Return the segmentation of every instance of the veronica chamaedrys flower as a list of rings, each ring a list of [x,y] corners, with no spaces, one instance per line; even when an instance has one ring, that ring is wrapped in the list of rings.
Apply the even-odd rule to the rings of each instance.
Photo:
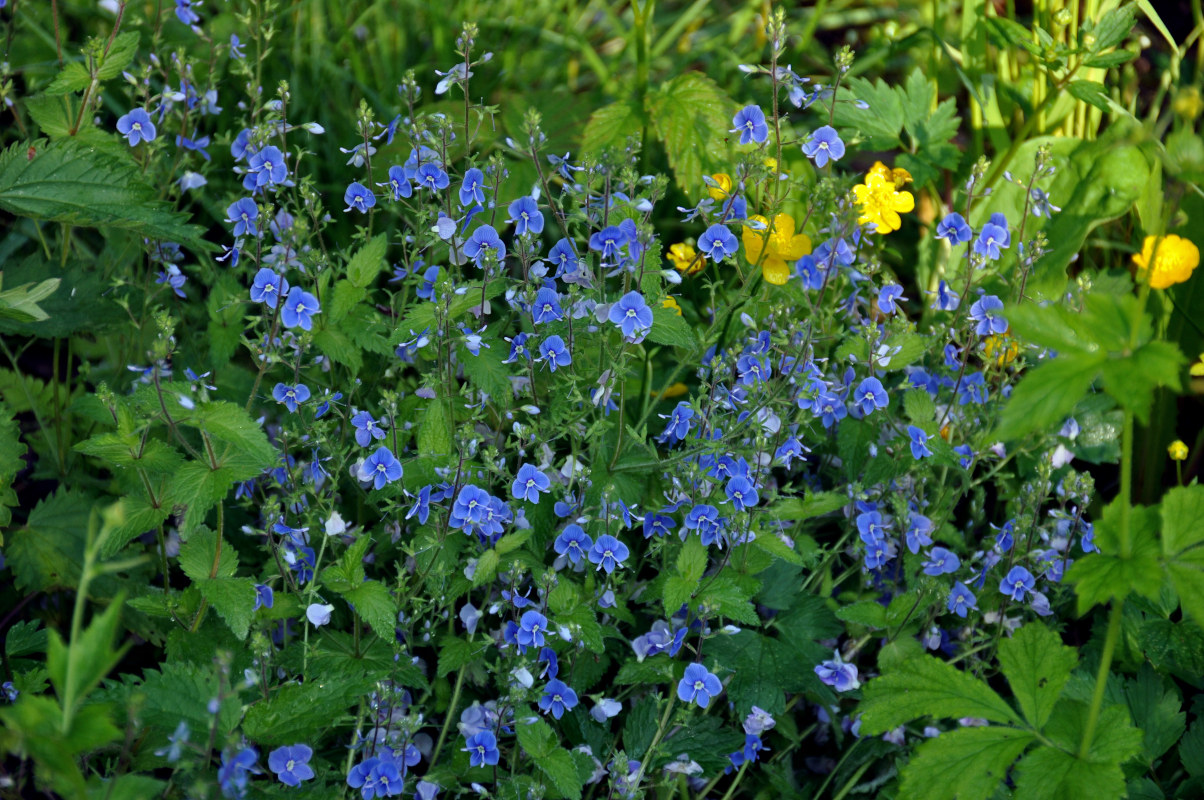
[[[515,499],[535,503],[539,503],[540,493],[550,491],[550,479],[533,464],[524,464],[520,468],[512,486],[512,495]]]
[[[867,416],[877,409],[886,408],[889,402],[887,393],[879,380],[872,376],[863,380],[853,392],[852,399],[859,409],[863,416]]]
[[[438,165],[434,163],[427,163],[420,166],[416,171],[414,177],[415,182],[421,187],[433,192],[439,191],[446,188],[449,184],[449,178],[446,172]]]
[[[516,224],[515,234],[520,236],[527,233],[538,234],[542,232],[544,225],[544,219],[536,201],[531,196],[525,196],[515,199],[508,207],[509,219]]]
[[[901,226],[900,214],[912,211],[915,206],[914,196],[910,192],[900,191],[895,181],[882,175],[880,171],[871,170],[867,175],[864,183],[853,186],[853,194],[856,204],[860,207],[861,215],[858,221],[861,225],[874,225],[875,233],[886,234],[898,230]]]
[[[1142,281],[1148,275],[1151,288],[1164,289],[1187,280],[1200,263],[1200,252],[1196,244],[1173,233],[1163,237],[1147,236],[1144,240],[1141,252],[1133,255],[1132,259],[1137,268],[1137,278]]]
[[[499,264],[506,256],[506,248],[495,229],[488,225],[482,225],[473,232],[464,246],[464,252],[468,257],[473,258],[478,268],[484,268],[484,260],[488,253],[493,252]]]
[[[759,502],[759,496],[755,484],[745,476],[738,475],[731,478],[725,488],[725,493],[737,511],[742,511],[756,506]]]
[[[911,451],[914,458],[918,460],[923,458],[932,456],[932,452],[927,443],[931,437],[922,429],[914,425],[908,425],[907,432]]]
[[[963,244],[973,239],[973,231],[962,215],[956,212],[951,212],[943,218],[936,228],[936,238],[948,240],[951,245]]]
[[[281,313],[281,319],[286,328],[300,327],[304,330],[308,331],[312,329],[312,315],[320,313],[320,305],[313,295],[304,291],[299,286],[294,286],[290,290]]]
[[[244,794],[251,773],[260,771],[254,766],[259,754],[254,748],[246,747],[232,754],[230,750],[223,750],[221,757],[221,763],[217,776],[223,795],[228,798],[241,798]]]
[[[554,542],[554,550],[560,555],[566,556],[571,564],[575,565],[580,564],[592,547],[593,541],[578,524],[569,524]]]
[[[612,573],[616,567],[621,565],[629,557],[629,548],[613,535],[603,534],[595,540],[588,555],[590,562],[597,565],[597,569],[604,569],[608,574]]]
[[[389,168],[388,173],[388,181],[376,185],[388,190],[394,200],[411,197],[413,193],[413,188],[404,168],[403,167],[394,165]]]
[[[562,338],[558,335],[553,335],[546,338],[539,346],[540,360],[547,364],[551,372],[555,372],[559,368],[565,367],[572,363],[572,358]]]
[[[374,440],[383,440],[386,436],[385,430],[379,424],[367,411],[360,411],[351,417],[351,424],[356,429],[355,436],[357,443],[362,447],[368,447]]]
[[[907,299],[903,295],[903,290],[902,286],[895,284],[890,284],[882,288],[879,292],[877,302],[878,309],[886,314],[895,314],[898,310],[896,303]]]
[[[330,622],[334,606],[329,604],[311,603],[306,610],[306,616],[310,623],[316,627],[324,626]]]
[[[697,530],[702,544],[708,546],[717,541],[721,548],[723,543],[723,526],[725,521],[720,517],[718,509],[714,506],[709,504],[697,504],[688,512],[683,522],[683,526],[688,530]]]
[[[966,618],[969,610],[977,608],[975,595],[961,582],[956,582],[951,589],[947,602],[947,608],[950,612],[955,613],[960,617]]]
[[[802,148],[804,155],[813,160],[817,168],[823,168],[831,161],[838,161],[845,155],[845,145],[834,128],[828,125],[824,125],[812,133]]]
[[[627,240],[627,234],[617,226],[611,225],[591,235],[589,242],[589,250],[601,253],[601,265],[614,265],[621,259],[621,251]]]
[[[353,181],[345,191],[344,200],[347,206],[344,211],[358,210],[361,214],[366,214],[370,208],[374,207],[376,203],[375,194],[368,188],[357,181]]]
[[[677,687],[677,695],[684,703],[695,703],[701,708],[706,709],[712,698],[722,693],[722,684],[717,677],[700,664],[695,663],[687,666],[684,674]]]
[[[515,639],[520,646],[527,647],[543,647],[545,642],[545,633],[548,627],[548,622],[546,617],[538,611],[532,610],[524,613],[520,619],[518,629],[515,633]]]
[[[532,318],[535,325],[559,321],[563,319],[563,312],[559,302],[559,296],[554,288],[546,286],[539,289],[531,306]]]
[[[1006,333],[1008,327],[1008,321],[1002,315],[998,314],[1004,307],[1002,300],[993,295],[985,295],[973,304],[970,311],[970,319],[978,323],[974,331],[981,336],[987,336]]]
[[[461,185],[458,191],[459,204],[465,208],[478,204],[483,205],[485,201],[484,189],[485,185],[484,173],[479,169],[474,167],[465,171]]]
[[[269,268],[263,266],[256,274],[250,292],[250,297],[253,302],[261,302],[275,310],[281,297],[286,296],[289,290],[289,285],[286,279]]]
[[[609,321],[619,327],[625,339],[630,342],[637,343],[643,340],[652,327],[653,323],[653,313],[639,292],[633,290],[625,294],[611,306],[608,316]]]
[[[717,223],[710,226],[698,240],[698,246],[703,255],[718,263],[737,251],[739,244],[735,236],[725,225]]]
[[[839,692],[851,691],[859,688],[858,671],[856,665],[844,661],[837,650],[833,659],[827,660],[816,666],[813,670],[824,684],[830,686]]]
[[[551,713],[553,717],[559,720],[566,710],[571,710],[577,706],[578,698],[574,690],[562,681],[554,678],[545,686],[544,693],[538,703],[541,710],[545,713]]]
[[[254,587],[256,594],[254,605],[252,610],[255,611],[262,607],[269,609],[273,608],[274,602],[274,592],[272,588],[265,584],[255,584]]]
[[[749,105],[737,112],[733,119],[733,128],[730,132],[741,134],[739,144],[744,145],[752,143],[762,144],[768,139],[769,128],[763,111],[756,105]]]
[[[788,262],[793,262],[812,252],[812,240],[805,234],[795,232],[796,221],[790,214],[779,214],[774,217],[772,228],[765,217],[754,215],[744,225],[741,237],[745,248],[745,256],[751,265],[760,264],[765,281],[774,285],[784,285],[790,277],[791,269]]]
[[[381,446],[362,463],[359,472],[360,480],[373,481],[374,489],[380,490],[387,484],[400,479],[403,474],[403,467],[388,447]]]
[[[1000,213],[991,214],[990,221],[983,226],[978,238],[972,246],[972,251],[976,254],[991,260],[998,260],[1001,256],[1001,248],[1007,248],[1010,244],[1010,234],[1008,230],[1006,218]]]
[[[118,119],[116,126],[120,134],[126,137],[130,146],[135,146],[142,141],[150,142],[156,138],[156,129],[147,112],[141,108],[135,108]]]
[[[960,566],[960,560],[954,553],[943,547],[933,547],[923,562],[923,572],[928,575],[935,576],[955,572]]]
[[[292,386],[277,382],[273,390],[273,398],[279,403],[285,404],[290,413],[296,413],[299,404],[308,401],[312,395],[309,389],[304,383]]]
[[[248,159],[249,172],[255,176],[255,187],[273,186],[287,180],[288,174],[286,159],[282,152],[275,145],[269,145],[255,153]]]
[[[1000,591],[1014,601],[1022,601],[1027,593],[1032,591],[1035,586],[1035,579],[1025,567],[1017,565],[1012,567],[1000,584]]]
[[[498,764],[500,755],[497,746],[496,737],[492,731],[483,730],[466,739],[466,747],[461,750],[470,753],[470,766],[475,767]]]
[[[315,777],[315,773],[308,763],[312,757],[313,753],[312,749],[303,743],[289,746],[283,746],[272,751],[268,757],[268,766],[277,776],[283,784],[293,787],[299,786],[302,781],[310,780]]]
[[[236,237],[247,235],[257,236],[257,230],[255,222],[259,214],[258,208],[254,200],[250,198],[243,198],[228,206],[226,222],[236,223],[232,234]]]

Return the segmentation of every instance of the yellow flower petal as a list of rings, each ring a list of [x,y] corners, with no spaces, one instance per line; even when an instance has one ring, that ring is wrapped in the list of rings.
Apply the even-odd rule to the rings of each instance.
[[[790,268],[784,260],[776,256],[771,256],[767,257],[762,266],[762,272],[765,282],[778,286],[786,284],[790,276]]]
[[[682,310],[676,299],[670,296],[671,297],[666,297],[662,303],[662,307],[673,309],[678,316],[682,316]]]
[[[708,186],[707,190],[710,197],[717,201],[723,201],[730,193],[732,185],[732,180],[729,175],[722,173],[718,173],[710,176],[718,185],[717,187]]]

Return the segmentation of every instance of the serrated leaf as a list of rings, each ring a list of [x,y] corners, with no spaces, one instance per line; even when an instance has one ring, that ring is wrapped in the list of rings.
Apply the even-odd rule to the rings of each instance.
[[[992,796],[1006,777],[1008,769],[1034,739],[1034,735],[1028,732],[1005,727],[990,726],[963,728],[947,731],[917,747],[915,757],[903,768],[899,799],[904,800],[986,800]]]
[[[1067,353],[1061,355],[1029,371],[1016,387],[1002,413],[1000,424],[993,435],[1001,441],[1014,441],[1034,431],[1058,428],[1074,407],[1087,393],[1100,370],[1104,359],[1100,356]]]
[[[627,137],[639,133],[643,127],[645,120],[643,109],[633,102],[624,100],[599,108],[591,116],[583,132],[581,150],[587,154],[596,155],[609,148],[623,146]]]
[[[847,605],[844,605],[837,609],[836,616],[843,621],[873,629],[882,629],[887,626],[886,609],[883,605],[873,600],[865,600]]]
[[[379,234],[360,247],[348,262],[347,271],[347,279],[354,287],[366,288],[371,284],[384,268],[384,260],[387,249],[388,234]]]
[[[120,661],[128,647],[113,648],[124,595],[119,593],[102,613],[95,616],[87,627],[82,630],[78,639],[67,644],[55,630],[48,631],[46,668],[68,718],[74,715],[87,696]]]
[[[712,80],[698,72],[687,72],[674,78],[648,97],[648,113],[663,144],[678,184],[690,193],[701,189],[703,167],[723,160],[732,103]]]
[[[341,715],[350,715],[360,695],[371,689],[371,684],[365,681],[359,684],[345,681],[313,681],[303,684],[287,684],[274,690],[269,698],[252,704],[247,710],[242,728],[248,737],[267,745],[293,744],[299,741],[316,741],[321,733],[337,723]]]
[[[88,227],[112,227],[130,230],[151,239],[176,241],[198,250],[211,250],[215,247],[203,241],[203,228],[186,223],[187,216],[174,211],[157,199],[157,192],[147,184],[134,162],[105,154],[81,142],[66,140],[52,141],[16,142],[0,155],[0,208],[15,215]],[[31,160],[26,153],[32,146],[37,154]]]
[[[16,476],[25,466],[24,456],[28,449],[26,444],[20,440],[20,432],[12,412],[4,403],[0,401],[0,529],[5,529],[11,522],[11,508],[17,507],[19,500],[13,486]]]
[[[238,556],[233,546],[222,541],[217,533],[204,526],[197,530],[181,545],[178,560],[179,565],[186,575],[194,582],[208,579],[233,577],[238,567]]]
[[[76,588],[82,571],[85,539],[93,502],[91,498],[78,492],[60,490],[37,505],[30,514],[27,524],[24,528],[6,533],[5,557],[14,574],[16,585],[28,594],[59,588]]]
[[[838,126],[857,129],[865,136],[870,146],[875,149],[892,149],[899,146],[899,136],[904,120],[904,111],[900,93],[880,79],[873,83],[863,78],[855,77],[846,81],[835,110],[835,122]],[[863,108],[855,104],[852,100],[862,101],[867,107]]]
[[[204,578],[194,581],[202,595],[213,607],[240,640],[245,640],[253,617],[253,609],[256,598],[256,592],[253,581],[248,578],[224,578],[212,579]]]
[[[130,65],[136,55],[140,37],[138,32],[130,31],[116,36],[104,57],[98,73],[98,78],[103,81],[116,77]]]
[[[1136,678],[1125,681],[1125,696],[1134,725],[1141,730],[1145,758],[1150,764],[1170,750],[1186,731],[1186,714],[1181,710],[1182,702],[1178,692],[1172,683],[1166,682],[1146,663],[1139,672]]]
[[[653,325],[647,336],[647,340],[660,344],[684,349],[691,353],[696,352],[698,345],[698,340],[693,330],[685,320],[671,309],[663,308],[653,308]]]
[[[706,570],[709,560],[709,556],[706,546],[702,545],[700,538],[693,536],[687,536],[680,549],[676,561],[678,575],[687,581],[696,584],[702,577]]]
[[[417,445],[420,456],[451,456],[454,451],[454,445],[451,422],[443,402],[436,400],[430,402],[424,414],[417,433]]]
[[[1058,635],[1038,622],[1030,622],[999,645],[999,659],[1001,668],[1026,719],[1038,730],[1044,727],[1077,661],[1077,651],[1064,645]]]
[[[1003,699],[986,684],[943,661],[929,656],[923,656],[903,663],[896,671],[872,680],[864,687],[862,704],[862,731],[872,734],[883,733],[899,725],[921,717],[948,718],[976,717],[1003,724],[1021,724],[1021,719]]]
[[[193,418],[182,420],[187,424],[192,424],[205,431],[216,440],[232,446],[251,464],[258,469],[265,469],[278,463],[279,455],[268,439],[264,430],[243,407],[226,401],[210,401],[198,405]]]
[[[395,628],[397,611],[395,602],[385,585],[378,581],[369,580],[344,593],[344,598],[354,605],[356,611],[369,625],[376,634],[389,643],[395,641]]]
[[[73,61],[66,63],[50,84],[45,88],[44,93],[49,96],[59,96],[82,90],[90,84],[91,77],[86,67],[81,62]]]
[[[727,575],[720,575],[706,583],[698,590],[697,605],[701,613],[726,617],[737,622],[753,625],[758,624],[760,620],[751,602],[752,592],[747,591],[736,584],[734,580]]]

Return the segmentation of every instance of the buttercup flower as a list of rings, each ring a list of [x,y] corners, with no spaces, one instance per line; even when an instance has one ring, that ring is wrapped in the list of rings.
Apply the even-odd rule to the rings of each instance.
[[[771,230],[766,234],[769,223],[763,216],[755,215],[749,219],[760,224],[761,229],[748,225],[743,228],[742,237],[746,257],[751,264],[761,263],[763,278],[772,285],[784,285],[792,272],[787,262],[795,261],[812,252],[812,242],[806,234],[795,232],[795,220],[788,214],[778,214],[774,218]]]
[[[1188,453],[1188,447],[1182,440],[1177,440],[1168,445],[1168,454],[1172,460],[1179,462],[1186,460]]]
[[[667,257],[676,270],[685,274],[692,275],[702,271],[705,261],[691,245],[683,243],[676,243],[670,247]]]
[[[908,191],[899,191],[894,180],[882,176],[881,172],[871,171],[866,177],[865,183],[853,187],[854,200],[861,208],[862,214],[858,221],[862,225],[874,225],[877,233],[886,234],[899,229],[901,225],[900,213],[913,211],[915,204],[914,196]]]
[[[1144,280],[1148,272],[1151,288],[1164,289],[1187,280],[1200,263],[1200,253],[1198,248],[1192,241],[1171,234],[1164,237],[1146,236],[1141,253],[1132,255],[1132,259],[1137,268],[1137,280]]]
[[[709,175],[710,180],[706,182],[708,195],[713,199],[717,201],[722,201],[728,197],[731,191],[732,183],[732,179],[728,174],[722,173]]]

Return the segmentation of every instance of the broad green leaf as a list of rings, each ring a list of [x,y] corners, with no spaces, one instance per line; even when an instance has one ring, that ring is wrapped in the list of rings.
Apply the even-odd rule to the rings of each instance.
[[[187,216],[172,210],[157,199],[157,191],[146,183],[136,165],[130,160],[113,157],[77,141],[52,141],[16,142],[0,155],[0,208],[15,215],[88,227],[110,227],[130,230],[148,238],[177,241],[198,250],[212,250],[214,246],[202,241],[203,229],[186,223]],[[34,147],[35,155],[31,160],[26,152]]]
[[[354,682],[338,681],[311,681],[304,684],[286,684],[275,689],[268,699],[253,703],[247,710],[243,728],[247,736],[266,745],[282,745],[305,741],[315,741],[321,733],[340,722],[342,715],[351,718],[360,695],[371,690],[371,684],[365,681],[357,686]]]
[[[701,580],[709,562],[709,556],[706,546],[702,545],[700,538],[693,536],[687,536],[680,549],[676,561],[677,571],[680,576],[687,581],[696,584]]]
[[[464,347],[458,349],[459,363],[467,379],[480,391],[489,396],[491,404],[508,406],[513,395],[510,377],[510,367],[502,363],[509,354],[503,345],[487,348],[482,348],[479,355],[474,356]]]
[[[847,605],[840,606],[836,612],[836,616],[843,621],[873,629],[881,629],[886,627],[886,608],[875,600],[865,600]]]
[[[630,710],[623,714],[622,746],[629,757],[638,760],[643,759],[654,737],[658,724],[659,710],[658,695],[648,694],[633,703]]]
[[[647,102],[649,115],[662,142],[679,186],[691,193],[701,190],[703,169],[726,161],[726,139],[734,105],[711,79],[698,72],[687,72],[674,78],[649,95]]]
[[[1057,634],[1039,622],[1030,622],[999,645],[999,659],[1001,668],[1026,720],[1038,730],[1044,727],[1060,694],[1077,662],[1077,650],[1064,645]]]
[[[81,633],[79,639],[66,643],[56,631],[48,630],[46,667],[59,699],[69,718],[73,716],[86,697],[120,661],[128,647],[114,648],[113,643],[116,636],[124,595],[119,593],[102,613],[98,614]]]
[[[212,579],[204,578],[195,581],[203,597],[208,601],[227,624],[238,639],[245,640],[253,617],[253,609],[256,598],[254,583],[250,578],[231,578]],[[189,543],[195,542],[195,536]]]
[[[594,112],[585,127],[582,137],[582,151],[586,154],[596,155],[609,148],[623,146],[627,137],[641,132],[646,120],[643,110],[634,102],[623,100],[603,107]]]
[[[25,468],[24,456],[28,449],[26,444],[20,440],[20,432],[12,412],[4,403],[0,401],[0,530],[6,529],[11,522],[11,508],[17,507],[19,501],[13,486],[17,474]],[[0,533],[0,545],[3,545],[3,535]]]
[[[863,78],[853,77],[846,82],[840,98],[843,102],[836,103],[835,122],[838,128],[852,128],[860,131],[866,137],[868,146],[877,149],[892,149],[899,146],[899,134],[904,122],[904,110],[900,93],[880,79],[873,83]],[[865,104],[865,109],[849,101],[850,97]]]
[[[1084,80],[1074,80],[1068,84],[1067,89],[1071,95],[1080,100],[1104,111],[1109,111],[1111,107],[1106,87],[1102,84],[1094,81]]]
[[[1134,725],[1141,730],[1145,758],[1150,764],[1170,750],[1186,731],[1186,715],[1182,710],[1182,701],[1178,691],[1172,682],[1159,676],[1149,664],[1144,664],[1136,678],[1125,681],[1125,696]]]
[[[448,416],[445,405],[439,398],[430,402],[419,426],[417,434],[417,445],[420,456],[441,456],[448,457],[453,455],[454,449],[451,421]]]
[[[80,492],[60,490],[35,506],[25,527],[5,533],[4,555],[14,574],[16,586],[28,594],[59,588],[75,590],[82,572],[85,541],[93,500]]]
[[[752,592],[746,591],[735,583],[733,579],[727,575],[720,575],[703,583],[697,597],[697,605],[700,614],[717,615],[726,617],[737,622],[753,625],[758,624],[760,620],[751,602]]]
[[[802,498],[793,497],[780,499],[772,506],[765,511],[772,518],[800,521],[824,515],[840,509],[849,503],[847,495],[837,492],[820,492],[809,494]]]
[[[118,76],[128,67],[135,57],[139,43],[139,33],[135,31],[129,31],[118,35],[114,38],[108,50],[104,55],[97,75],[100,80],[107,80]]]
[[[1177,346],[1170,342],[1152,341],[1140,347],[1129,357],[1107,359],[1102,365],[1104,386],[1107,391],[1124,408],[1133,411],[1139,423],[1147,425],[1156,389],[1165,386],[1177,391],[1181,388],[1180,375],[1186,361]]]
[[[1056,746],[1038,747],[1025,756],[1017,766],[1016,795],[1027,800],[1052,800],[1063,798],[1091,798],[1095,800],[1113,800],[1125,796],[1125,780],[1120,764],[1141,751],[1142,733],[1130,724],[1128,710],[1123,706],[1108,706],[1102,711],[1086,758],[1078,758],[1078,751],[1087,715],[1087,707],[1085,703],[1064,702],[1059,704],[1045,733]]]
[[[1180,761],[1189,774],[1197,778],[1204,777],[1204,720],[1197,718],[1179,744]]]
[[[337,323],[343,320],[351,310],[366,297],[366,288],[355,285],[349,279],[340,279],[334,285],[329,303],[329,318],[332,323]]]
[[[863,689],[862,712],[862,731],[869,734],[882,733],[907,722],[921,717],[948,718],[974,717],[1005,724],[1022,724],[1019,716],[1000,696],[984,683],[941,660],[927,656],[903,663],[896,671],[871,680]]]
[[[1038,366],[1027,373],[1016,387],[1002,413],[1001,422],[993,435],[1000,440],[1013,441],[1035,431],[1058,428],[1080,400],[1086,395],[1102,365],[1103,356],[1067,353],[1059,356]]]
[[[186,424],[191,424],[203,430],[216,440],[231,446],[250,463],[262,470],[275,465],[279,459],[278,451],[270,443],[262,427],[239,405],[223,401],[212,401],[198,405],[194,416],[180,420]],[[219,460],[224,463],[226,457],[218,450]]]
[[[1120,557],[1120,506],[1115,502],[1106,507],[1103,514],[1095,525],[1095,541],[1100,550],[1075,561],[1067,572],[1067,579],[1075,585],[1078,612],[1083,615],[1094,605],[1125,597],[1134,592],[1153,600],[1157,599],[1164,583],[1164,573],[1159,561],[1157,531],[1158,519],[1156,509],[1140,506],[1133,507],[1130,514],[1130,531],[1131,555],[1127,558]]]
[[[48,320],[49,316],[38,304],[58,291],[61,281],[57,278],[51,278],[36,284],[25,284],[0,292],[0,316],[20,322],[36,322]]]
[[[388,239],[387,234],[382,233],[371,239],[361,246],[348,262],[347,271],[347,280],[355,287],[364,288],[368,287],[380,273],[383,269]]]
[[[536,760],[545,757],[557,749],[557,736],[551,727],[541,719],[536,719],[528,723],[516,726],[518,742],[526,752]]]
[[[1007,775],[1008,768],[1034,740],[1034,734],[1013,728],[991,726],[953,729],[924,742],[917,748],[915,756],[903,769],[899,798],[903,800],[984,800],[992,797]]]
[[[1094,29],[1094,41],[1091,47],[1092,53],[1100,53],[1123,43],[1129,36],[1134,26],[1135,10],[1133,5],[1126,4],[1109,11],[1100,18]]]
[[[239,562],[237,554],[233,546],[221,540],[217,533],[206,527],[197,529],[181,546],[178,561],[179,565],[191,581],[219,578],[230,578],[235,575]]]
[[[665,308],[653,308],[654,323],[647,336],[647,340],[660,344],[684,349],[690,353],[696,352],[698,345],[698,340],[693,330],[684,319],[671,309]]]
[[[390,644],[394,641],[397,610],[395,602],[385,585],[379,581],[369,580],[344,593],[344,598],[354,605],[356,613],[367,622],[375,633]]]

